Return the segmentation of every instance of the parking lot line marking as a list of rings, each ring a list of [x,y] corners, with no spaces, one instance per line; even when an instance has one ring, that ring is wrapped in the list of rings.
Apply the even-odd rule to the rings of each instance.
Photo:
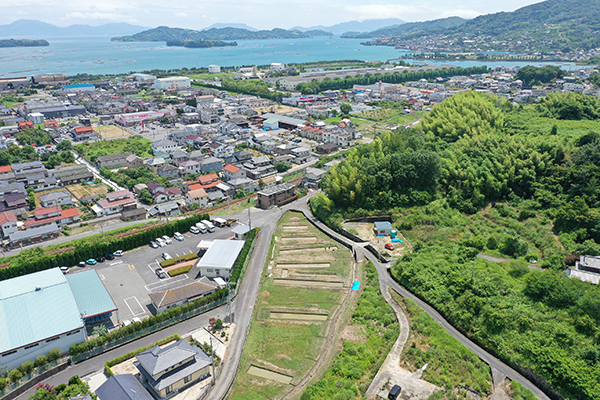
[[[108,264],[111,265],[111,266],[123,263],[123,261],[118,261],[116,262]]]
[[[150,292],[161,288],[162,287],[168,286],[174,284],[178,283],[176,282],[184,281],[189,279],[186,273],[182,275],[180,275],[181,279],[169,277],[164,279],[159,282],[152,283],[145,286],[146,290]]]
[[[124,300],[130,311],[133,315],[134,316],[145,314],[147,312],[145,312],[143,307],[135,295],[131,297]],[[133,299],[137,302],[138,307],[139,305],[140,312],[136,313],[133,310],[130,305],[129,305],[127,300],[130,300]]]
[[[101,280],[105,280],[105,278],[103,274],[98,275],[100,276]]]

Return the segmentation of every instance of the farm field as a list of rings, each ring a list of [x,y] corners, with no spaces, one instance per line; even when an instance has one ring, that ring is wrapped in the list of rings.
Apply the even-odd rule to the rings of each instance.
[[[77,200],[82,199],[80,198],[93,195],[97,195],[101,196],[107,194],[107,186],[103,183],[96,183],[98,184],[87,185],[77,184],[68,186],[67,190],[69,190]]]
[[[131,137],[120,139],[115,139],[107,141],[101,141],[92,143],[87,142],[73,146],[74,150],[83,156],[92,163],[95,163],[98,157],[118,154],[126,152],[130,152],[142,158],[150,157],[152,153],[151,145],[152,141],[140,136],[129,136]]]
[[[311,370],[320,366],[319,359],[331,346],[325,346],[327,337],[339,337],[342,329],[337,322],[340,315],[347,314],[348,306],[356,297],[351,295],[350,289],[354,276],[354,261],[351,252],[324,235],[308,222],[302,214],[289,212],[282,218],[272,242],[271,254],[263,273],[263,281],[255,308],[254,315],[239,371],[230,399],[282,399],[300,384]]]

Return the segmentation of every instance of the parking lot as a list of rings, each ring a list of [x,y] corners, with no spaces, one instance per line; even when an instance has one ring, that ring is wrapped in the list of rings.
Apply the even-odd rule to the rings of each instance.
[[[189,284],[200,276],[192,276],[185,274],[173,277],[159,278],[155,271],[160,267],[163,252],[168,252],[173,258],[188,253],[196,253],[198,244],[201,240],[228,239],[233,237],[232,229],[227,227],[221,228],[217,227],[214,233],[199,234],[183,233],[184,238],[181,242],[173,239],[171,244],[156,249],[146,246],[127,252],[122,256],[91,266],[87,264],[85,268],[72,267],[69,273],[75,273],[89,269],[95,269],[100,277],[118,308],[118,312],[111,317],[111,323],[104,321],[98,322],[105,325],[110,329],[127,320],[131,320],[135,317],[142,319],[151,315],[154,311],[148,294],[175,288]]]

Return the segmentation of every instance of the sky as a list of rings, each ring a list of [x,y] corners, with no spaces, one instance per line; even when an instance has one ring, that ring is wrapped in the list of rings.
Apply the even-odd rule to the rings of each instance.
[[[408,22],[428,20],[453,16],[468,18],[501,11],[512,11],[541,0],[504,0],[500,2],[475,0],[396,0],[392,1],[374,0],[370,1],[354,0],[181,0],[174,1],[156,0],[101,0],[93,2],[76,0],[0,0],[0,25],[8,24],[19,19],[36,19],[59,26],[78,24],[99,25],[110,22],[126,22],[136,25],[155,27],[161,25],[194,29],[201,29],[216,23],[244,23],[257,29],[288,28],[295,26],[312,26],[319,25],[330,26],[345,21],[388,18],[399,18]]]

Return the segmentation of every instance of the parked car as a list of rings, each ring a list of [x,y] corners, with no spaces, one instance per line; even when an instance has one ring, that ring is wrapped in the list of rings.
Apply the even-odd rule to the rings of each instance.
[[[199,234],[200,232],[200,230],[195,226],[191,226],[190,228],[190,232],[194,234]]]
[[[89,259],[85,262],[89,265],[93,265],[97,264],[97,263],[96,259],[90,258],[92,259]]]
[[[124,255],[124,251],[122,250],[118,250],[113,253],[113,254],[118,257],[120,257]]]
[[[156,241],[151,241],[150,243],[150,247],[154,249],[159,247],[158,243],[154,242]]]
[[[61,266],[60,269],[63,274],[67,274],[69,271],[69,267],[65,266]]]
[[[96,258],[96,261],[101,263],[107,260],[106,259],[104,256],[99,256],[101,257]]]
[[[84,267],[86,266],[86,262],[82,261],[78,263],[79,268],[80,267]]]
[[[155,271],[157,275],[160,279],[166,278],[168,276],[162,268],[157,268]]]
[[[395,251],[395,249],[394,245],[390,243],[386,243],[385,245],[385,249],[393,251],[394,249]]]
[[[111,253],[109,254],[108,254],[105,256],[107,260],[113,260],[115,259],[115,255]]]
[[[162,255],[163,259],[166,260],[172,259],[172,258],[169,253],[165,252],[163,252]]]
[[[155,238],[155,242],[161,247],[165,247],[167,245],[165,241],[161,238],[157,238],[156,240]]]
[[[175,232],[174,234],[174,238],[179,241],[183,241],[184,240],[184,236],[180,233],[179,232]]]
[[[168,246],[168,244],[172,244],[172,241],[170,237],[166,235],[165,234],[162,238],[165,242]]]
[[[399,385],[394,385],[390,391],[388,395],[388,399],[390,400],[394,400],[398,399],[402,389],[401,388]]]

